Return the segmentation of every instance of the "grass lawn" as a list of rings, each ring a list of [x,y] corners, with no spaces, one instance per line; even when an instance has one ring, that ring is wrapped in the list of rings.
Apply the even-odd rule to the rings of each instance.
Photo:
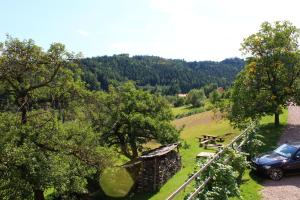
[[[172,111],[174,115],[174,116],[183,115],[189,113],[194,113],[192,114],[203,112],[207,110],[211,110],[213,106],[210,102],[210,101],[207,100],[203,103],[205,104],[201,107],[193,107],[190,105],[186,105],[178,107],[172,107]]]
[[[263,141],[265,144],[258,150],[263,153],[268,151],[273,150],[277,147],[277,143],[282,133],[284,127],[287,123],[287,110],[284,110],[284,112],[281,116],[280,118],[281,124],[278,128],[273,125],[274,117],[272,116],[264,117],[261,121],[261,127],[259,133],[260,134],[264,137]],[[260,191],[262,188],[261,182],[262,184],[263,180],[263,179],[258,177],[253,174],[252,174],[249,169],[245,174],[243,178],[243,183],[240,187],[241,193],[243,197],[244,200],[260,200],[261,198]],[[236,200],[239,198],[233,198],[232,199]]]
[[[200,151],[208,151],[199,147],[199,143],[196,137],[198,137],[204,134],[215,135],[223,135],[230,132],[233,133],[225,139],[224,145],[230,141],[241,132],[232,128],[228,121],[219,119],[212,111],[205,112],[174,120],[173,124],[178,128],[185,126],[181,134],[181,138],[189,147],[180,149],[180,154],[182,157],[182,169],[177,173],[155,194],[141,194],[123,198],[120,199],[143,200],[147,199],[154,200],[158,200],[165,199],[181,185],[185,182],[192,173],[197,169],[196,156]],[[266,144],[259,151],[264,152],[275,148],[284,126],[287,120],[287,110],[281,116],[282,125],[279,127],[273,127],[273,117],[264,117],[261,122],[260,134],[266,137],[263,142]],[[240,187],[242,196],[246,200],[257,200],[261,198],[259,192],[262,188],[261,184],[262,180],[247,171],[243,178],[243,183]],[[193,189],[194,189],[192,185],[179,195],[178,194],[177,199],[181,199]],[[152,147],[156,147],[157,143],[153,142],[148,145]],[[181,110],[188,109],[180,107]],[[215,150],[207,150],[211,152]],[[177,111],[179,113],[179,107]]]
[[[180,127],[185,124],[185,128],[181,134],[181,138],[191,147],[187,149],[181,149],[180,153],[182,157],[183,169],[170,179],[160,190],[160,191],[152,196],[148,196],[148,199],[155,200],[165,199],[169,195],[183,183],[194,170],[196,163],[195,157],[199,152],[205,150],[198,147],[198,142],[195,138],[203,134],[222,135],[228,132],[234,132],[231,136],[226,139],[225,143],[231,141],[240,131],[232,129],[232,128],[226,120],[215,120],[213,112],[205,112],[202,113],[179,119],[173,122],[176,127]],[[261,121],[261,127],[259,133],[264,136],[263,142],[265,143],[260,149],[261,152],[265,152],[274,149],[281,134],[283,129],[287,122],[287,112],[286,109],[280,118],[281,124],[278,128],[273,125],[274,116],[270,116],[264,117]],[[254,175],[248,169],[243,178],[243,183],[240,187],[242,196],[246,200],[257,200],[261,199],[260,192],[262,188],[261,184],[263,180],[260,178]],[[183,199],[186,194],[193,188],[187,188],[186,192],[179,195],[177,199]],[[139,198],[143,200],[143,197]]]
[[[172,111],[175,116],[177,115],[186,113],[192,111],[193,109],[197,109],[189,105],[185,105],[185,106],[176,107],[172,107]]]
[[[173,124],[178,128],[185,126],[183,131],[181,133],[181,138],[188,146],[188,148],[180,148],[180,154],[182,158],[182,169],[171,178],[157,193],[147,194],[146,193],[134,195],[134,196],[122,198],[122,200],[128,199],[135,200],[144,200],[148,199],[153,200],[160,200],[165,199],[188,179],[190,174],[194,173],[197,168],[196,157],[197,154],[202,151],[215,151],[214,149],[206,150],[199,147],[198,137],[204,134],[215,135],[223,135],[230,132],[233,133],[225,138],[225,144],[232,140],[239,132],[238,130],[233,130],[228,121],[222,120],[217,119],[213,112],[209,111],[201,113],[178,119],[173,121]],[[194,189],[192,185],[186,189],[185,193],[180,194],[177,198],[179,200],[183,199],[185,195]],[[154,147],[156,146],[155,142],[152,142],[146,146]]]
[[[183,168],[175,175],[155,194],[146,198],[153,200],[159,200],[164,199],[170,195],[175,190],[187,180],[189,175],[195,171],[196,163],[196,155],[200,152],[205,150],[201,148],[200,149],[198,140],[195,138],[203,134],[216,135],[223,135],[226,133],[230,132],[234,133],[226,138],[225,143],[230,141],[233,137],[239,133],[238,130],[233,130],[227,121],[221,120],[216,120],[213,112],[208,111],[183,118],[175,120],[173,123],[178,128],[184,125],[186,126],[181,134],[181,138],[190,146],[186,149],[182,148],[180,150],[180,155],[182,156],[182,160]],[[177,199],[182,199],[187,194],[181,193]],[[188,193],[193,187],[187,188],[186,193]],[[143,196],[136,199],[142,199],[146,197]]]

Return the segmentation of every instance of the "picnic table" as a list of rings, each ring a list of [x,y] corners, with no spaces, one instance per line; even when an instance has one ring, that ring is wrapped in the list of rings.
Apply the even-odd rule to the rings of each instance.
[[[202,135],[202,137],[197,137],[200,143],[207,140],[214,142],[224,142],[224,137],[222,136],[205,135]]]
[[[200,137],[197,137],[199,141],[199,146],[202,147],[204,146],[205,150],[208,147],[212,147],[221,148],[222,146],[221,144],[217,144],[217,142],[223,142],[225,141],[225,137],[233,133],[227,133],[222,136],[218,136],[210,135],[205,134]]]

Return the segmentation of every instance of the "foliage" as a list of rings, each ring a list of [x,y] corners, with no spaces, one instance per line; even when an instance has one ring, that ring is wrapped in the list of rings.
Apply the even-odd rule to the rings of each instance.
[[[246,153],[242,152],[238,152],[232,149],[226,149],[225,155],[226,153],[227,157],[229,160],[227,164],[228,164],[233,167],[233,168],[237,173],[237,183],[241,183],[242,177],[244,174],[246,170],[249,165],[247,161],[247,158],[248,152]]]
[[[0,127],[1,165],[0,169],[1,173],[0,180],[1,184],[0,197],[3,199],[32,199],[32,190],[43,190],[52,186],[58,194],[71,193],[86,193],[87,176],[92,174],[98,169],[103,168],[109,164],[112,160],[108,162],[106,156],[113,157],[108,150],[101,148],[97,142],[96,136],[90,127],[84,123],[78,122],[61,123],[53,118],[53,113],[42,111],[30,112],[29,118],[26,124],[21,124],[16,115],[9,113],[1,113],[0,118]]]
[[[242,147],[242,150],[248,154],[248,158],[252,158],[260,153],[259,151],[259,147],[260,147],[264,144],[262,141],[263,137],[259,134],[258,130],[259,128],[259,124],[254,122],[250,126],[247,130],[246,135],[245,141],[246,141]]]
[[[182,106],[186,104],[186,98],[184,97],[177,97],[175,102],[174,103],[174,107],[178,107]]]
[[[93,125],[101,135],[101,140],[105,145],[118,147],[125,156],[131,159],[138,157],[138,152],[143,150],[143,145],[151,140],[155,140],[162,144],[170,143],[178,141],[179,137],[179,132],[169,123],[173,118],[168,102],[164,98],[136,88],[134,84],[130,82],[128,82],[118,87],[111,87],[108,94],[104,95],[102,99],[96,100],[94,107],[91,101],[91,108],[86,110],[86,111],[90,110],[93,114],[98,109],[96,116],[92,116]]]
[[[1,157],[0,172],[0,199],[44,199],[44,190],[53,187],[57,194],[69,198],[71,194],[87,193],[87,177],[112,164],[114,157],[109,148],[103,148],[100,143],[99,136],[94,130],[89,121],[82,121],[77,111],[87,92],[80,78],[80,71],[75,63],[76,57],[65,50],[64,45],[57,43],[52,44],[48,51],[44,51],[31,40],[20,41],[7,35],[7,40],[1,45],[0,64],[0,86],[2,94],[0,120],[0,153]]]
[[[198,194],[198,198],[207,200],[208,199],[213,199],[211,200],[220,199],[228,199],[235,196],[240,197],[240,193],[238,185],[241,181],[243,175],[248,166],[248,163],[246,159],[246,155],[244,153],[238,152],[232,149],[226,149],[222,155],[222,159],[221,157],[207,168],[203,175],[196,180],[196,187],[199,187],[203,181],[210,177],[211,179],[204,188],[202,192]]]
[[[193,89],[188,93],[187,98],[187,102],[191,104],[192,104],[193,107],[199,107],[203,105],[206,98],[205,94],[203,89]]]
[[[211,179],[207,183],[202,191],[197,195],[199,199],[229,199],[229,197],[240,197],[240,193],[238,185],[241,183],[242,178],[246,170],[249,165],[246,158],[247,154],[233,149],[233,145],[226,148],[222,153],[218,159],[212,162],[208,167],[201,175],[201,176],[196,179],[196,188],[200,186],[203,182],[209,178]],[[202,166],[207,163],[207,161],[202,163]],[[253,129],[251,126],[248,130]],[[248,139],[247,137],[243,139]]]
[[[216,104],[217,103],[221,100],[222,96],[223,95],[216,90],[214,90],[210,93],[209,94],[209,99],[212,104]]]
[[[217,89],[218,85],[214,83],[208,83],[210,84],[205,84],[207,85],[203,86],[204,92],[207,98],[208,96],[209,98],[209,94],[215,90]]]
[[[151,90],[166,95],[174,95],[180,92],[186,93],[194,88],[199,88],[210,83],[215,83],[220,86],[224,87],[229,86],[234,79],[236,75],[241,69],[244,64],[243,60],[236,58],[226,59],[220,62],[205,61],[199,62],[187,62],[183,60],[174,60],[151,56],[136,56],[130,57],[126,54],[120,54],[122,55],[106,56],[81,59],[81,63],[84,71],[83,79],[87,82],[89,89],[98,90],[100,85],[103,90],[108,90],[108,87],[112,80],[123,82],[129,80],[135,81],[138,86],[146,87]]]
[[[225,200],[233,196],[239,196],[239,190],[237,182],[237,172],[235,171],[234,170],[232,166],[218,162],[211,165],[208,170],[208,174],[204,177],[211,177],[211,181],[209,181],[207,185],[203,191],[199,194],[199,198],[207,200],[207,199],[212,200]],[[197,183],[201,184],[201,180]]]
[[[254,120],[266,115],[274,114],[275,118],[275,124],[279,126],[279,115],[282,111],[283,106],[290,100],[294,98],[296,94],[298,76],[300,73],[300,53],[298,49],[299,30],[289,22],[285,21],[283,22],[276,22],[273,24],[266,22],[261,25],[261,29],[256,33],[246,38],[242,45],[242,51],[246,54],[250,55],[247,59],[245,68],[238,76],[234,83],[231,93],[231,98],[232,102],[230,107],[229,118],[233,123],[237,125],[249,122],[250,119]]]

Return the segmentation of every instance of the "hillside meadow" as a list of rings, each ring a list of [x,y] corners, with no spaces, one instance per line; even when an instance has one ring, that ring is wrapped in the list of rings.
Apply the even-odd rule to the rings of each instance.
[[[197,138],[204,134],[220,136],[226,133],[233,133],[225,139],[224,145],[229,142],[240,133],[240,130],[234,129],[227,120],[221,119],[219,115],[211,111],[204,112],[179,119],[173,121],[172,124],[178,128],[185,127],[181,133],[182,142],[188,148],[181,148],[180,153],[182,160],[183,168],[174,176],[155,194],[148,194],[136,195],[130,199],[142,200],[145,199],[156,200],[165,199],[188,179],[191,174],[197,170],[197,166],[196,156],[199,152],[206,151],[214,152],[214,149],[204,149],[199,147],[199,143]],[[264,136],[263,140],[264,144],[259,151],[264,152],[274,149],[286,123],[287,123],[287,110],[284,111],[280,118],[281,122],[281,126],[276,128],[273,124],[273,116],[267,116],[262,118],[261,123],[261,127],[259,133]],[[263,180],[255,175],[249,170],[247,170],[243,177],[243,181],[240,187],[242,197],[246,200],[260,200],[261,197],[259,192],[262,188],[261,184]],[[185,192],[178,195],[176,199],[183,199],[188,193],[194,189],[193,184],[185,189]],[[185,107],[180,107],[173,110],[176,114],[178,110],[185,110]],[[149,145],[154,147],[158,146],[155,142]],[[232,200],[236,200],[238,198],[232,198]]]

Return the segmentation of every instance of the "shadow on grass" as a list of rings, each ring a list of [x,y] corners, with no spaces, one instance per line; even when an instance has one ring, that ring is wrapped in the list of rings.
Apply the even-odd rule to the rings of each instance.
[[[268,177],[263,177],[263,175],[259,175],[255,172],[251,170],[249,173],[249,175],[253,181],[254,181],[259,184],[261,184],[265,179],[266,178]]]
[[[260,140],[265,144],[258,148],[259,153],[263,153],[274,150],[275,149],[278,147],[277,143],[279,140],[279,139],[283,132],[285,125],[282,125],[276,126],[272,123],[268,123],[270,124],[265,124],[260,126],[258,133],[259,134],[263,136],[264,137]]]

